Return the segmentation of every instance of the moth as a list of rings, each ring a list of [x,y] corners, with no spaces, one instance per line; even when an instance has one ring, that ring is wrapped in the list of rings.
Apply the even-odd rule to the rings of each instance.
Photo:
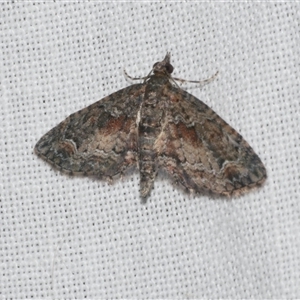
[[[35,147],[35,153],[55,167],[70,174],[80,174],[110,180],[125,173],[129,168],[137,166],[140,174],[140,196],[146,199],[150,194],[158,169],[163,169],[179,184],[191,192],[201,193],[206,192],[220,195],[231,196],[239,195],[254,187],[261,185],[266,179],[266,169],[258,156],[240,134],[231,127],[219,116],[203,102],[180,88],[175,81],[180,79],[172,77],[173,67],[170,62],[170,52],[163,60],[154,64],[150,74],[144,78],[143,82],[126,87],[71,115],[43,136],[37,143]]]

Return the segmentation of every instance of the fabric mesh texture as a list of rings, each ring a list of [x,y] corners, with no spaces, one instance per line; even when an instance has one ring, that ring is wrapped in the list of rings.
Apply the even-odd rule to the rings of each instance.
[[[1,266],[0,293],[1,298],[88,298],[92,299],[125,298],[145,299],[242,298],[300,298],[300,250],[299,160],[300,156],[299,125],[299,3],[246,3],[126,2],[54,3],[46,1],[5,3],[0,4],[1,48],[0,86],[1,100],[0,202],[1,214],[0,262]],[[234,200],[214,199],[205,195],[189,195],[179,189],[161,172],[158,177],[147,204],[142,204],[139,195],[139,175],[137,170],[112,184],[90,178],[70,177],[56,171],[33,153],[34,146],[40,137],[71,114],[130,84],[123,75],[123,68],[134,77],[147,75],[155,62],[163,59],[167,51],[171,51],[175,77],[196,80],[208,78],[219,69],[219,77],[204,88],[188,83],[181,87],[207,104],[246,139],[265,164],[269,177],[263,187]]]

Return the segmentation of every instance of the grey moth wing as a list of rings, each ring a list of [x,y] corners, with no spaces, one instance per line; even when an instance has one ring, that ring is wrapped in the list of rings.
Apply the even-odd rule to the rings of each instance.
[[[39,140],[35,147],[36,154],[40,156],[57,168],[68,173],[73,174],[93,175],[99,178],[110,178],[123,172],[131,166],[136,165],[137,157],[137,126],[136,122],[138,110],[143,99],[145,86],[142,84],[135,84],[118,91],[87,107],[71,115],[62,122],[47,133]]]
[[[260,159],[241,135],[230,126],[208,106],[192,95],[172,85],[168,91],[168,100],[166,113],[162,127],[162,132],[155,143],[156,150],[160,167],[164,168],[174,179],[190,191],[199,192],[210,192],[221,195],[231,196],[238,195],[257,185],[261,185],[266,180],[266,170]]]

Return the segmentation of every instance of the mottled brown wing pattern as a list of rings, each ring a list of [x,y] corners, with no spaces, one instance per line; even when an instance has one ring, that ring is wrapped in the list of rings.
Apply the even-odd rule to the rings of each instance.
[[[266,170],[260,159],[246,141],[240,135],[205,104],[190,94],[173,86],[165,92],[168,96],[166,114],[165,119],[162,125],[162,131],[155,143],[158,159],[159,166],[164,168],[177,181],[190,191],[200,192],[207,191],[223,195],[238,195],[254,186],[259,185],[265,181],[266,177]]]
[[[260,159],[246,141],[241,136],[206,105],[190,94],[174,86],[174,80],[171,75],[173,67],[170,63],[170,52],[163,60],[154,64],[151,73],[145,78],[143,83],[130,86],[111,95],[70,116],[42,137],[35,147],[35,152],[50,163],[61,170],[69,173],[91,175],[109,179],[123,173],[131,166],[138,165],[140,174],[141,198],[147,198],[150,194],[158,167],[164,168],[177,181],[190,191],[200,192],[207,191],[222,195],[238,195],[251,188],[262,184],[266,178],[266,170]],[[216,76],[202,82],[208,83]]]
[[[35,152],[50,163],[61,170],[70,173],[96,176],[100,178],[110,178],[123,172],[129,167],[137,163],[137,126],[136,122],[138,110],[143,99],[145,86],[141,84],[136,84],[121,90],[71,115],[65,120],[51,130],[40,139],[35,147]]]

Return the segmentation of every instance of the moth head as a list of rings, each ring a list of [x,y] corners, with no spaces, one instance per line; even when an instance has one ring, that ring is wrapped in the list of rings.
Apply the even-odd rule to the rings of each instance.
[[[174,69],[173,67],[170,63],[170,53],[168,52],[162,62],[157,62],[153,65],[153,69],[152,69],[154,73],[170,74],[172,73]]]

